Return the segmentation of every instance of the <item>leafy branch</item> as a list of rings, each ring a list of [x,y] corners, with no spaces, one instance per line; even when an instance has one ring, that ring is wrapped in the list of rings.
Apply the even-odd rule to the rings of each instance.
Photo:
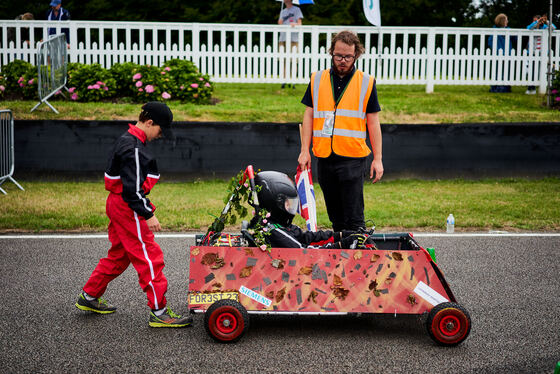
[[[208,229],[207,235],[211,233],[219,233],[223,231],[226,225],[235,225],[240,220],[247,216],[248,211],[244,203],[256,208],[253,212],[254,217],[251,226],[252,232],[251,233],[256,243],[261,249],[270,251],[270,246],[267,242],[266,237],[270,235],[266,223],[270,213],[264,209],[256,206],[253,200],[251,188],[248,181],[243,182],[244,178],[244,171],[240,171],[235,177],[232,177],[227,187],[228,197],[223,200],[226,205],[220,216],[215,219]],[[254,190],[258,193],[261,187],[256,185]]]

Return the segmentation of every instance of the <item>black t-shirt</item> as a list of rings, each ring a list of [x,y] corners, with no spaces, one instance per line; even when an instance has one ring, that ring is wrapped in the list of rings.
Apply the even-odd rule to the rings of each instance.
[[[337,101],[339,97],[342,93],[352,77],[355,71],[355,67],[351,74],[349,74],[341,78],[337,75],[333,73],[331,68],[330,73],[333,78],[335,101]],[[376,83],[374,82],[372,89],[371,95],[370,95],[366,109],[366,113],[375,113],[381,111],[378,100],[377,96]],[[311,83],[309,83],[306,91],[304,96],[301,101],[305,105],[309,107],[313,107],[313,103],[311,93]]]

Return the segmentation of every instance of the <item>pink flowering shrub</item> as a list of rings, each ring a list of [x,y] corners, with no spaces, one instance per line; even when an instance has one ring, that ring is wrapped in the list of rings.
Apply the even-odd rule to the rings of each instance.
[[[37,88],[37,68],[27,62],[20,60],[15,60],[2,67],[0,75],[0,98],[7,99],[19,99],[23,98],[28,99],[35,99],[38,97]]]
[[[552,107],[560,110],[560,70],[556,70],[553,74],[552,79],[552,87],[551,92],[553,101],[552,102]]]
[[[177,100],[201,104],[209,103],[212,96],[213,86],[208,76],[201,74],[195,65],[189,61],[176,59],[168,61],[161,67],[131,63],[117,63],[107,70],[98,64],[69,63],[67,85],[69,95],[65,94],[64,89],[52,97],[56,99],[89,102],[112,100],[126,100],[140,103],[156,100],[160,101]],[[26,62],[17,60],[2,67],[0,78],[0,98],[6,98],[7,93],[10,97],[32,99],[37,99],[37,68]]]
[[[158,67],[149,65],[135,65],[133,70],[132,85],[132,92],[130,96],[133,101],[142,103],[149,101],[163,101],[162,93],[170,90],[166,83],[166,76],[161,74],[163,70]]]
[[[20,88],[20,92],[24,99],[33,100],[38,100],[38,86],[37,69],[33,67],[23,74],[18,80],[18,84]]]
[[[134,72],[138,65],[129,61],[124,63],[119,63],[115,64],[108,70],[112,77],[116,83],[116,88],[115,97],[129,97],[135,94],[137,90],[134,84],[137,81],[142,79],[141,74]]]
[[[171,79],[172,94],[174,99],[178,99],[184,102],[188,102],[202,104],[206,104],[210,102],[213,89],[209,76],[201,74],[196,66],[190,61],[176,59],[166,61],[164,65],[164,70],[168,72],[168,75]]]
[[[70,100],[88,102],[94,102],[112,98],[116,92],[116,82],[108,71],[97,64],[91,64],[89,65],[78,63],[69,64],[67,85],[72,91],[70,95]]]
[[[6,91],[6,81],[4,76],[1,72],[0,75],[0,99],[3,98]]]
[[[20,80],[26,73],[31,70],[35,69],[35,77],[37,74],[37,68],[31,64],[25,61],[21,60],[15,60],[3,66],[2,67],[3,84],[5,88],[4,94],[12,93],[18,95],[23,95],[23,87]]]

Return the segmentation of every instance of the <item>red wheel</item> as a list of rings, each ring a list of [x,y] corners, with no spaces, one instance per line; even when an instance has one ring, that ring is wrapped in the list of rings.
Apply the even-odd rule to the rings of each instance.
[[[471,328],[471,320],[469,314],[466,309],[455,303],[447,302],[435,306],[429,313],[427,321],[427,328],[430,336],[437,344],[448,346],[454,346],[459,344],[467,338]]]
[[[205,327],[208,334],[215,340],[221,342],[234,342],[240,339],[248,328],[249,324],[249,317],[245,308],[239,303],[233,300],[225,299],[213,303],[208,309],[205,314]]]
[[[238,323],[237,324],[238,317],[229,312],[225,312],[218,315],[215,321],[215,326],[218,331],[222,334],[230,334],[235,331],[237,327]]]

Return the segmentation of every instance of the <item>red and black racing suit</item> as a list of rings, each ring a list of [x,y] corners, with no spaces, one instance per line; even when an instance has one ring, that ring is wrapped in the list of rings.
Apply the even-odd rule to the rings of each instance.
[[[314,232],[301,230],[298,226],[291,224],[284,226],[273,223],[269,223],[265,226],[270,235],[267,235],[267,239],[272,247],[281,248],[304,248],[308,247],[325,248],[341,248],[339,244],[343,238],[351,235],[352,231],[335,232],[327,230]]]
[[[104,293],[109,283],[123,272],[131,262],[138,274],[140,286],[147,295],[149,307],[154,310],[164,308],[166,303],[167,280],[163,273],[164,264],[163,253],[160,247],[154,240],[154,236],[145,221],[153,216],[155,207],[146,196],[159,179],[159,174],[156,161],[146,149],[146,135],[142,130],[130,124],[129,129],[118,139],[110,156],[105,174],[105,188],[110,192],[106,204],[106,213],[109,218],[108,235],[112,245],[106,257],[100,260],[83,289],[87,294],[98,298]]]

